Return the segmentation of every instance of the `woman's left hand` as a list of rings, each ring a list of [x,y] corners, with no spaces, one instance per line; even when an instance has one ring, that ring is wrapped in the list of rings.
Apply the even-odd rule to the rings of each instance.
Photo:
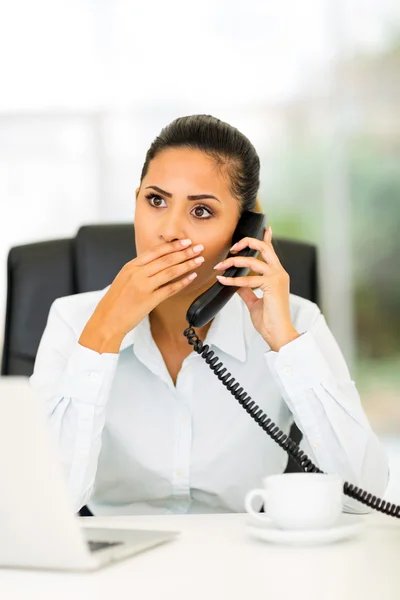
[[[238,293],[247,305],[254,327],[274,351],[278,351],[283,346],[300,336],[291,321],[290,308],[290,279],[288,274],[284,269],[277,256],[271,243],[272,231],[269,226],[265,232],[263,240],[247,237],[241,240],[230,249],[231,252],[238,252],[247,247],[260,251],[263,261],[253,257],[232,256],[219,263],[213,268],[223,271],[232,266],[247,267],[260,276],[230,277],[216,276],[221,284],[239,287]],[[250,288],[260,288],[263,292],[263,298],[258,298]]]

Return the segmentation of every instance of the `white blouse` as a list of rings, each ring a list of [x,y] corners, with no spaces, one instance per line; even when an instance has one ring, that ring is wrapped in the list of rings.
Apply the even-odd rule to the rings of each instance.
[[[264,476],[285,471],[288,455],[255,423],[213,373],[203,358],[194,351],[184,359],[175,387],[152,336],[148,316],[124,337],[118,354],[98,353],[79,344],[80,334],[107,289],[59,298],[52,305],[38,351],[31,383],[45,404],[51,426],[58,440],[63,465],[76,512],[86,503],[95,515],[159,514],[203,512],[244,512],[244,496],[251,488],[260,487]],[[294,420],[303,434],[301,447],[318,467],[327,473],[338,473],[346,480],[382,498],[387,486],[389,474],[387,457],[363,410],[358,392],[340,350],[317,304],[290,293],[291,318],[296,330],[303,335],[274,352],[254,328],[247,308],[239,294],[235,294],[213,320],[205,340],[244,389],[287,435]],[[360,503],[343,495],[345,511],[370,512]]]

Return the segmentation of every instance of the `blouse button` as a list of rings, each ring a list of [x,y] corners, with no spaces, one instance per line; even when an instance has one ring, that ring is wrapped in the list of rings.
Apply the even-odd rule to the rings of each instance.
[[[283,371],[285,375],[290,375],[292,371],[291,367],[289,366],[285,366],[287,367],[284,367]]]
[[[89,379],[92,381],[97,381],[99,377],[99,374],[95,372],[91,372],[90,374],[89,372]]]

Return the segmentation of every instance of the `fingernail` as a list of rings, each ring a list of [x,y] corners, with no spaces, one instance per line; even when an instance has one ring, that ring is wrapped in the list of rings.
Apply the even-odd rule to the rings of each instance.
[[[222,262],[220,262],[213,267],[214,269],[218,269],[222,264]]]
[[[235,243],[230,249],[230,251],[234,249],[238,244],[239,243]]]
[[[192,242],[192,240],[188,239],[182,239],[184,240],[180,240],[181,245],[186,246],[190,245]]]
[[[204,246],[201,244],[194,246],[193,249],[194,252],[199,252],[204,249]]]

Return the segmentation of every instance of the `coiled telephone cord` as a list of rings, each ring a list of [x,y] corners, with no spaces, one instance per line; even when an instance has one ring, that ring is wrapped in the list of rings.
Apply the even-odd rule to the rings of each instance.
[[[244,409],[267,434],[282,448],[288,453],[304,472],[323,473],[297,445],[290,437],[280,430],[278,426],[268,417],[235,380],[223,365],[223,364],[206,343],[205,346],[195,332],[193,327],[189,326],[184,332],[189,344],[193,346],[195,351],[202,356],[214,373]],[[362,503],[375,510],[396,518],[400,518],[400,506],[383,500],[345,481],[343,488],[344,494]]]

